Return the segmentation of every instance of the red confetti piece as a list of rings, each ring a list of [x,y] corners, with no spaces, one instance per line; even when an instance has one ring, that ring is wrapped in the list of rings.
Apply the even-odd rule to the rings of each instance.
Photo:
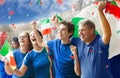
[[[72,4],[72,8],[75,9],[77,9],[77,5],[76,4]]]
[[[56,0],[58,4],[62,4],[63,2],[63,0]]]
[[[93,15],[94,15],[94,12],[90,13]]]
[[[11,24],[12,27],[15,28],[16,28],[15,24]]]
[[[29,2],[30,5],[34,4],[32,3],[34,2]]]
[[[10,11],[9,14],[9,15],[13,15],[14,13],[14,11]]]
[[[0,4],[3,5],[5,3],[4,0],[0,0]]]
[[[40,6],[41,5],[44,3],[40,2]]]
[[[98,5],[99,2],[94,2],[94,4]]]

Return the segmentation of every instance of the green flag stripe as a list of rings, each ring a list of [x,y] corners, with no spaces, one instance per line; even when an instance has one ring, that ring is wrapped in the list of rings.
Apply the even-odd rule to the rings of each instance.
[[[7,39],[6,40],[3,45],[0,51],[0,54],[4,56],[6,56],[9,51],[10,47],[10,45]]]

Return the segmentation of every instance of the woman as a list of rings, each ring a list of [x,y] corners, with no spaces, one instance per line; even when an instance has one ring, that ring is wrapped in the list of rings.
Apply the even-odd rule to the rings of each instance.
[[[19,48],[15,50],[14,50],[13,54],[16,62],[17,68],[20,68],[22,64],[23,60],[26,55],[32,48],[32,47],[29,37],[29,33],[28,32],[24,32],[20,34],[19,37]],[[5,62],[5,67],[6,73],[11,75],[11,73],[12,75],[13,73],[12,78],[34,78],[34,74],[30,74],[34,72],[33,71],[31,65],[29,70],[27,70],[27,71],[24,75],[20,77],[14,74],[12,69],[11,68],[8,61],[6,59]]]
[[[35,75],[35,78],[51,78],[52,77],[51,73],[52,74],[50,70],[51,66],[51,61],[48,55],[46,48],[41,46],[42,45],[37,44],[39,43],[43,43],[43,37],[40,31],[37,30],[37,31],[39,34],[39,35],[37,38],[34,31],[30,32],[30,39],[32,43],[33,47],[33,50],[29,53],[28,54],[25,58],[22,65],[20,69],[18,69],[14,70],[14,73],[19,76],[20,76],[24,75],[27,70],[28,70],[30,65],[32,65]],[[38,37],[40,41],[38,43]]]

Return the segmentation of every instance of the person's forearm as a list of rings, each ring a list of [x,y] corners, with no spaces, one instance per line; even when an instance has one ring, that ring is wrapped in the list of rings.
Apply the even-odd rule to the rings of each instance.
[[[74,54],[74,68],[75,72],[79,77],[81,75],[81,71],[79,62],[77,54]]]
[[[5,64],[4,67],[5,71],[8,75],[12,75],[13,74],[12,70],[10,66]]]
[[[13,73],[20,77],[24,75],[24,73],[22,73],[19,69],[15,69],[14,71],[13,69]]]
[[[109,23],[105,16],[103,12],[103,9],[105,9],[106,3],[107,2],[101,2],[98,7],[98,13],[100,21],[102,32],[103,32],[102,39],[105,44],[108,44],[110,40],[111,35],[111,31]]]
[[[101,28],[103,32],[103,33],[107,33],[109,37],[110,35],[111,37],[111,31],[109,23],[106,18],[103,12],[98,11],[99,16],[101,24]]]

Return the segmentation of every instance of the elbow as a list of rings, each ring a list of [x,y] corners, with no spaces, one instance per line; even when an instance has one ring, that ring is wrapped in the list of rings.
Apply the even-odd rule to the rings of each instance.
[[[81,72],[76,72],[76,75],[79,76],[81,75]]]
[[[80,73],[76,73],[77,76],[80,76]]]
[[[18,77],[22,77],[24,74],[24,72],[18,70],[18,69],[14,69],[16,70],[13,70],[13,73],[17,75]]]
[[[16,74],[18,77],[22,77],[24,74],[23,73],[20,73],[20,74]],[[15,73],[14,73],[15,74]]]
[[[107,35],[103,35],[103,42],[106,44],[108,44],[110,41],[112,34],[111,33]]]
[[[12,75],[14,73],[10,72],[7,72],[5,71],[7,75]]]
[[[18,75],[18,77],[22,77],[24,75]]]

